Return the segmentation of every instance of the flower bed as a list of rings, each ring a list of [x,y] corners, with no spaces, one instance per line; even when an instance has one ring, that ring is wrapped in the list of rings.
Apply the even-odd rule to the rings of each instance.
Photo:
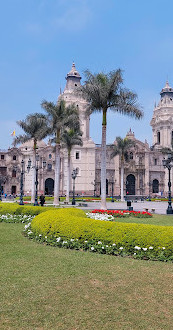
[[[169,253],[171,251],[163,246],[156,247],[150,246],[148,247],[132,246],[131,247],[130,251],[125,244],[123,247],[122,244],[118,243],[106,244],[105,242],[93,240],[92,239],[83,241],[77,238],[65,239],[59,236],[42,235],[42,234],[35,235],[31,227],[31,223],[30,223],[26,225],[25,224],[24,235],[31,239],[35,241],[56,247],[64,248],[69,249],[73,249],[87,251],[94,253],[106,254],[111,255],[125,257],[125,256],[132,257],[135,259],[153,260],[164,261],[173,261],[173,253]]]
[[[173,260],[173,227],[139,224],[120,223],[116,221],[100,221],[87,218],[83,210],[70,209],[62,209],[47,212],[39,215],[34,218],[30,225],[27,225],[25,229],[24,234],[30,238],[40,242],[43,242],[49,245],[86,250],[93,252],[105,253],[114,255],[129,256],[136,258],[159,260]]]
[[[34,217],[34,216],[22,214],[14,215],[16,214],[11,214],[7,213],[7,214],[0,215],[0,222],[13,223],[28,223],[32,221]]]
[[[125,210],[104,210],[96,209],[90,212],[92,213],[103,214],[107,214],[113,216],[114,218],[123,217],[131,217],[129,216],[140,218],[148,218],[152,217],[152,214],[148,212],[133,211]]]

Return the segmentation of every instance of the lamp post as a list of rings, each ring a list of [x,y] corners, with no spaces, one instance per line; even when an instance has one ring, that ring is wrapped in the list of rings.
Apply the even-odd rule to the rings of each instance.
[[[0,201],[2,201],[2,189],[1,180],[0,183]]]
[[[24,160],[22,160],[21,163],[21,173],[20,188],[20,201],[19,205],[24,205],[23,200],[23,183],[24,169]]]
[[[3,178],[4,177],[0,176],[0,201],[2,201],[2,188]]]
[[[25,170],[24,164],[24,160],[22,160],[21,163],[21,171],[20,186],[20,200],[19,205],[24,205],[23,200],[23,181]],[[29,158],[28,162],[27,171],[28,173],[31,165],[31,160]]]
[[[36,170],[35,185],[35,199],[34,206],[38,206],[39,205],[38,200],[38,168],[39,156],[37,153],[36,158]]]
[[[38,206],[39,205],[38,200],[38,175],[39,165],[38,167],[39,160],[39,156],[40,155],[36,154],[36,159],[35,174],[35,199],[34,206]],[[28,164],[28,168],[30,171],[31,165],[31,161],[29,158]],[[43,168],[47,167],[46,166],[46,161],[43,161]]]
[[[171,175],[170,177],[171,168],[173,165],[171,163],[173,156],[172,158],[171,154],[168,154],[168,158],[167,159],[163,159],[162,162],[163,166],[168,169],[168,207],[166,213],[169,214],[173,214],[172,204],[171,197]]]
[[[73,194],[72,205],[75,205],[76,201],[75,203],[75,180],[77,176],[78,170],[77,172],[77,167],[75,170],[74,168],[72,172],[73,186]]]

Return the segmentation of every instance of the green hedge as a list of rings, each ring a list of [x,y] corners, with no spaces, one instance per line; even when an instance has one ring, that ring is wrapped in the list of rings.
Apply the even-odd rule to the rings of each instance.
[[[76,209],[60,209],[58,210],[54,210],[48,211],[39,215],[34,218],[31,224],[31,229],[34,235],[41,235],[49,237],[61,237],[65,239],[78,239],[82,242],[88,240],[102,241],[106,244],[114,244],[112,243],[121,244],[127,247],[129,251],[131,247],[138,245],[141,247],[164,247],[168,250],[173,252],[173,227],[167,226],[161,226],[141,224],[133,224],[103,221],[86,218],[84,211]]]
[[[6,203],[0,203],[0,214],[14,214],[19,215],[17,214],[33,215],[31,216],[37,215],[43,212],[45,212],[49,210],[52,210],[52,207],[47,207],[35,206],[31,206],[27,205],[27,206],[24,205],[22,206],[18,204]]]

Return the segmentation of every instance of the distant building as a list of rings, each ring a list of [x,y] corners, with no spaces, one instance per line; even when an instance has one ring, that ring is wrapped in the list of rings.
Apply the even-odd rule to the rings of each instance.
[[[153,134],[153,146],[150,147],[146,141],[142,142],[136,139],[134,134],[130,129],[126,136],[134,141],[134,145],[129,151],[128,160],[125,164],[124,187],[124,195],[147,196],[163,195],[167,194],[168,188],[168,173],[163,167],[162,163],[163,155],[160,151],[162,147],[171,147],[173,138],[173,90],[166,81],[166,85],[160,93],[161,97],[159,104],[155,106],[151,123]],[[90,137],[90,131],[89,118],[84,117],[87,104],[85,100],[75,92],[80,85],[81,77],[73,63],[71,71],[66,76],[67,81],[64,91],[61,95],[67,104],[75,103],[79,110],[81,127],[83,134],[83,147],[78,146],[72,150],[71,172],[73,168],[78,168],[78,174],[76,180],[76,193],[83,195],[94,195],[99,196],[101,191],[100,183],[101,167],[101,146],[94,143]],[[0,150],[0,177],[2,184],[2,189],[4,194],[20,194],[21,161],[24,160],[25,167],[24,186],[24,192],[27,196],[31,194],[32,178],[32,167],[33,141],[29,141],[16,148],[14,147],[7,150]],[[39,169],[38,174],[38,186],[39,194],[44,193],[52,196],[54,189],[54,171],[55,159],[53,147],[50,143],[46,144],[43,140],[37,144],[39,158],[38,165]],[[106,180],[107,194],[111,196],[113,187],[115,196],[120,196],[120,160],[118,155],[113,159],[110,158],[111,150],[111,145],[107,145],[107,178]],[[61,148],[60,194],[65,196],[67,183],[67,151]],[[31,161],[31,168],[29,172],[27,170],[27,165],[29,158]]]

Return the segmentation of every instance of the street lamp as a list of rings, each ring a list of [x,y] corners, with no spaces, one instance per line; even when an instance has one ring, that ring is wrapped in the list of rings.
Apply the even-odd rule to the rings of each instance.
[[[7,178],[6,176],[0,174],[0,201],[2,201],[2,183],[5,183]]]
[[[38,172],[39,168],[38,166],[39,160],[39,156],[40,155],[36,154],[36,159],[35,174],[36,174],[35,177],[35,199],[34,206],[38,206],[39,205],[38,200]],[[30,170],[31,166],[31,161],[29,158],[28,165],[28,171]],[[45,169],[46,165],[46,161],[43,161],[43,166]]]
[[[21,163],[21,172],[20,187],[20,201],[19,205],[24,205],[23,200],[23,179],[25,171],[24,164],[24,160],[22,160]],[[29,172],[30,167],[31,165],[31,161],[29,158],[28,162],[27,171]]]
[[[114,191],[114,184],[113,175],[112,177],[112,181],[110,182],[112,186],[112,200],[110,201],[114,202],[114,197],[113,199]]]
[[[36,170],[35,185],[35,199],[34,206],[38,206],[39,205],[38,200],[38,168],[39,156],[37,153],[36,158]]]
[[[168,189],[169,187],[168,194],[168,207],[166,213],[169,214],[173,214],[172,204],[171,197],[171,179],[170,174],[171,168],[173,165],[171,163],[173,156],[172,158],[171,154],[168,154],[168,158],[166,160],[165,157],[162,161],[163,166],[168,169]]]
[[[77,167],[75,170],[74,168],[72,172],[73,186],[73,194],[72,205],[75,205],[75,180],[77,176],[78,172]]]

